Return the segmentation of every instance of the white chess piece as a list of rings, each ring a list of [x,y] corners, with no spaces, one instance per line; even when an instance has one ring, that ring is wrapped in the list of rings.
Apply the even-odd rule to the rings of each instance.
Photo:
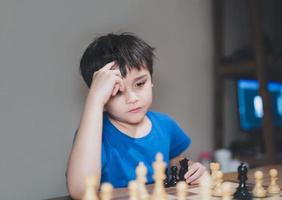
[[[146,175],[147,173],[147,169],[144,164],[143,162],[140,162],[136,169],[136,179],[138,187],[138,195],[140,200],[149,200],[150,198],[150,197],[145,185],[147,181]]]
[[[221,170],[220,169],[220,164],[217,162],[212,162],[211,161],[210,166],[212,181],[212,188],[214,188],[216,183],[215,183],[217,178],[216,175],[217,171]]]
[[[225,200],[231,200],[232,198],[231,184],[227,182],[224,182],[222,185],[222,198],[220,199]]]
[[[200,192],[201,200],[210,200],[211,198],[211,191],[212,183],[212,179],[209,173],[208,172],[204,172],[204,173],[200,178],[200,184],[199,182]]]
[[[272,169],[269,171],[270,179],[270,184],[268,188],[267,189],[268,193],[271,195],[279,194],[280,192],[280,188],[278,184],[277,185],[277,181],[278,171],[276,169]]]
[[[129,200],[138,200],[138,185],[136,181],[130,181],[128,185],[129,189]]]
[[[255,177],[255,182],[256,182],[254,187],[253,190],[253,196],[259,198],[267,197],[266,196],[266,191],[262,185],[263,178],[263,174],[262,171],[256,171],[254,175]]]
[[[216,179],[214,181],[214,187],[212,193],[212,195],[218,197],[222,196],[222,189],[223,177],[223,173],[221,171],[217,171],[215,175],[216,177]]]
[[[177,200],[186,200],[188,186],[186,182],[185,181],[181,181],[179,182],[178,182],[176,186],[177,194]]]
[[[166,164],[163,160],[163,156],[161,153],[157,153],[156,157],[156,161],[153,163],[154,173],[153,178],[155,182],[155,185],[154,190],[152,195],[152,199],[161,200],[167,200],[168,198],[163,183],[166,176],[165,174],[165,170]]]
[[[112,198],[113,186],[109,183],[103,183],[101,186],[101,192],[100,194],[101,200],[111,200]]]

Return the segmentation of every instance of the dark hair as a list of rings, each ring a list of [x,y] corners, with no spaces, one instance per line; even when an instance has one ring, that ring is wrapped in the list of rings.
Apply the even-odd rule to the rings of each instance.
[[[123,33],[119,35],[111,33],[107,35],[96,38],[87,48],[84,53],[81,59],[80,64],[80,71],[82,76],[88,87],[90,87],[92,81],[92,77],[94,72],[100,69],[109,62],[116,61],[116,63],[119,67],[122,77],[126,77],[127,71],[136,68],[139,70],[142,68],[147,68],[152,76],[153,70],[153,63],[155,56],[153,52],[154,48],[152,47],[132,33]]]

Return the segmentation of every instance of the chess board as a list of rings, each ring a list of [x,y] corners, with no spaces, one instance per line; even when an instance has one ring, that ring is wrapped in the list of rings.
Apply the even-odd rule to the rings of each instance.
[[[187,200],[200,200],[201,198],[200,189],[198,185],[196,186],[192,186],[188,187],[188,189]],[[129,200],[129,196],[127,192],[128,191],[122,190],[124,189],[118,190],[118,189],[114,191],[113,199],[111,200]],[[171,188],[166,188],[166,192],[168,196],[168,200],[177,200],[176,189],[175,187],[169,187]],[[232,189],[232,193],[234,193],[235,192],[238,185],[238,183],[227,181],[231,185]],[[269,196],[267,197],[262,199],[266,200],[276,200],[280,199],[282,200],[282,196],[277,196],[273,197]],[[153,184],[146,187],[148,188],[149,193],[152,193],[154,188]],[[212,197],[211,200],[219,200],[222,198],[220,197]],[[251,186],[249,187],[250,193],[254,184],[248,184]],[[259,200],[260,200],[263,198],[257,198]],[[257,199],[255,198],[252,199],[256,200]]]
[[[280,172],[278,176],[278,183],[281,189],[282,187],[282,165],[268,165],[270,166],[266,166],[249,170],[247,184],[249,187],[249,191],[251,191],[255,183],[254,174],[255,171],[260,170],[264,172],[265,176],[263,181],[263,185],[266,189],[268,187],[270,183],[270,179],[268,173],[268,171],[272,168],[276,169]],[[114,189],[113,193],[113,197],[112,200],[127,200],[129,199],[128,188],[122,188],[118,189]],[[238,185],[238,175],[235,171],[235,173],[225,173],[223,178],[225,182],[229,182],[230,183],[233,190],[234,191],[235,191]],[[200,190],[199,186],[189,186],[188,191],[187,200],[200,200],[201,198]],[[177,200],[176,192],[176,188],[175,187],[165,188],[167,195],[168,193],[168,200]],[[63,196],[65,197],[60,197],[49,199],[52,200],[72,200],[69,196]],[[280,193],[280,197],[268,197],[263,199],[268,200],[278,200],[278,199],[282,200],[282,197]],[[154,189],[154,185],[147,185],[146,188],[148,189],[149,193],[152,193]],[[213,197],[210,199],[214,200],[218,200],[222,198],[217,197]]]

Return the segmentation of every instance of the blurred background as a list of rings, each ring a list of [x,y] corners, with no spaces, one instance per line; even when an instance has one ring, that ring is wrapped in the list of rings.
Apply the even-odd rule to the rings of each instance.
[[[26,0],[22,1],[10,0],[0,0],[0,125],[1,129],[0,152],[0,199],[44,199],[67,195],[65,180],[65,172],[74,134],[79,124],[80,117],[88,90],[79,73],[79,63],[83,52],[95,37],[109,33],[134,32],[155,48],[157,59],[154,68],[154,99],[152,110],[164,112],[172,116],[192,139],[192,144],[186,155],[194,160],[198,160],[206,164],[214,160],[220,161],[227,171],[242,161],[248,162],[251,167],[281,162],[282,122],[282,36],[281,17],[282,2],[278,0],[171,0],[86,0],[76,1],[72,0],[46,1]]]

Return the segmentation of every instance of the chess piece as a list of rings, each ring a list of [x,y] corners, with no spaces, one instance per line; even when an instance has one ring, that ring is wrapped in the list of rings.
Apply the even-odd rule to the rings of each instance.
[[[130,181],[128,186],[129,188],[129,200],[138,200],[138,185],[136,181]]]
[[[171,181],[168,168],[166,168],[165,172],[166,178],[164,180],[164,187],[167,187],[165,188],[170,187],[170,179]]]
[[[98,200],[98,195],[97,197],[96,191],[98,183],[98,182],[97,178],[93,177],[87,177],[85,181],[85,192],[83,196],[82,200]]]
[[[253,189],[253,196],[258,198],[262,198],[266,197],[266,191],[263,187],[262,185],[263,179],[263,175],[262,171],[256,171],[254,175],[255,177],[255,185]]]
[[[177,174],[178,169],[177,166],[172,166],[171,169],[171,177],[170,184],[168,185],[172,186],[176,186],[177,182],[179,181],[178,176],[178,172]]]
[[[267,192],[271,195],[279,194],[280,192],[280,188],[278,184],[277,185],[277,181],[278,171],[276,169],[272,169],[269,171],[270,179],[270,184],[268,188],[267,187]]]
[[[177,200],[186,200],[187,192],[188,185],[187,184],[185,181],[182,181],[178,182],[176,186],[177,194]]]
[[[113,186],[109,183],[103,183],[101,186],[101,190],[100,197],[101,195],[101,200],[111,200],[112,198]]]
[[[221,170],[220,169],[220,164],[217,162],[211,162],[210,165],[211,174],[212,182],[212,188],[216,187],[215,186],[216,176],[217,171]]]
[[[165,178],[165,171],[166,165],[164,161],[163,160],[163,156],[161,153],[157,153],[156,157],[156,161],[153,164],[154,173],[153,178],[155,182],[155,185],[154,190],[152,195],[152,199],[161,200],[167,200],[168,198],[166,192],[164,188],[163,182]]]
[[[187,172],[188,172],[188,161],[190,161],[186,158],[183,159],[179,161],[180,165],[179,176],[179,181],[185,181],[185,178],[184,177]]]
[[[253,194],[249,193],[246,183],[247,179],[248,179],[247,174],[248,170],[247,166],[243,163],[242,162],[238,168],[238,176],[239,184],[237,188],[235,194],[234,192],[234,197],[235,199],[244,200],[250,200],[252,199],[252,195]]]
[[[227,182],[224,182],[222,185],[222,198],[220,199],[225,200],[230,200],[232,199],[231,184]]]
[[[150,197],[145,185],[147,181],[146,175],[147,173],[147,169],[144,164],[143,162],[140,162],[136,169],[136,179],[138,187],[138,191],[139,199],[142,200],[149,200]]]
[[[218,197],[222,196],[222,189],[223,177],[223,173],[221,171],[217,171],[215,175],[216,175],[216,179],[214,183],[215,185],[215,186],[212,192],[212,195]]]
[[[200,190],[201,200],[210,200],[211,198],[211,193],[212,179],[209,173],[208,172],[204,172],[204,173],[200,178],[200,184],[199,182]]]

